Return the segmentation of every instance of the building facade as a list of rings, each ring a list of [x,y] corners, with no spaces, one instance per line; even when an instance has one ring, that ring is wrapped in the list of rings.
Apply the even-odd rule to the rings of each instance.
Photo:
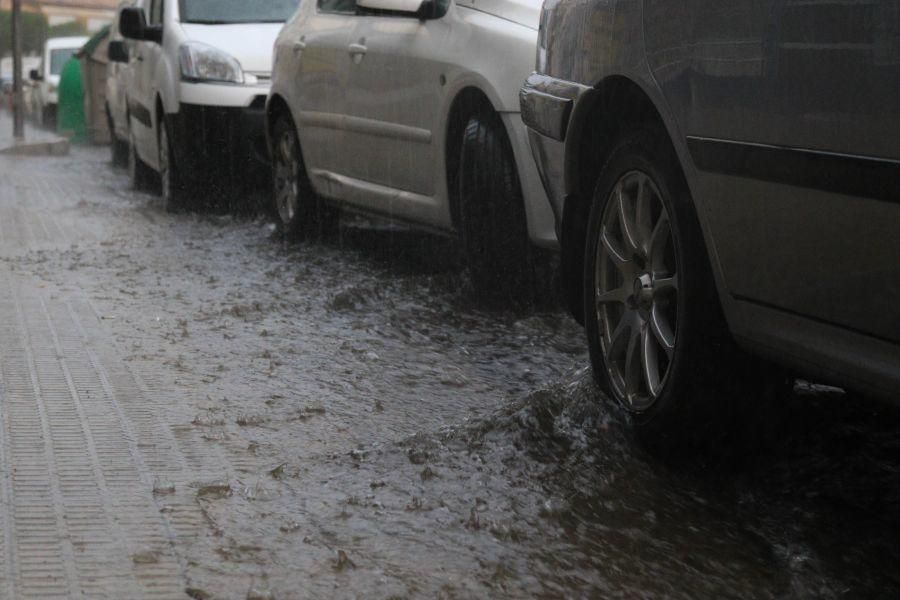
[[[22,0],[23,11],[34,12],[44,12],[51,27],[73,22],[81,22],[89,32],[97,31],[112,20],[118,0]],[[12,0],[0,0],[0,10],[10,10]]]
[[[39,4],[43,13],[47,16],[48,22],[51,27],[75,21],[82,22],[90,33],[96,31],[112,21],[117,4],[117,0],[39,0]]]

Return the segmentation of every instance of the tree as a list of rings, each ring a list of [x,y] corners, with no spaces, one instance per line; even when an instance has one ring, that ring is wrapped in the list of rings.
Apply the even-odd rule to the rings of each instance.
[[[36,53],[41,52],[44,42],[47,38],[49,29],[46,17],[41,13],[24,12],[22,16],[23,30],[22,34],[23,52],[28,53]],[[11,28],[11,11],[0,11],[0,55],[5,56],[10,55],[12,51]]]

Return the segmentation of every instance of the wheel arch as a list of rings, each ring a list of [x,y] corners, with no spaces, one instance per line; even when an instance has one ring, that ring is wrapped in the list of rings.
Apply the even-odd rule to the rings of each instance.
[[[294,123],[293,115],[287,102],[283,96],[277,93],[273,93],[266,103],[266,133],[267,137],[271,142],[271,132],[277,118],[282,115],[287,116]]]
[[[449,108],[444,143],[444,162],[448,201],[452,226],[458,230],[462,218],[460,202],[457,191],[459,163],[464,130],[469,119],[478,112],[487,110],[497,112],[487,93],[477,86],[467,86],[457,92]]]
[[[584,323],[583,291],[584,248],[587,229],[587,223],[597,176],[624,131],[643,126],[658,126],[672,145],[672,139],[661,114],[649,95],[636,83],[627,77],[616,75],[603,80],[579,102],[568,128],[570,134],[566,142],[565,178],[567,195],[560,230],[561,263],[565,299],[570,310],[579,323]]]

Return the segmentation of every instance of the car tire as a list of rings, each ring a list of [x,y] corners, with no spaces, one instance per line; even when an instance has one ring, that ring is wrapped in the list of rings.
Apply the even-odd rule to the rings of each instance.
[[[111,162],[114,167],[126,167],[128,164],[128,157],[129,151],[127,143],[119,140],[115,133],[115,127],[111,116],[107,110],[107,117],[110,134],[110,142]]]
[[[158,152],[160,187],[160,192],[165,210],[169,212],[178,212],[187,209],[190,195],[187,184],[175,159],[171,139],[168,132],[168,127],[163,119],[160,119],[158,125]]]
[[[137,153],[136,144],[133,133],[129,133],[127,164],[133,190],[143,191],[149,189],[153,179],[153,173],[149,166],[146,165]]]
[[[308,177],[296,129],[292,120],[287,115],[279,115],[276,119],[271,131],[271,152],[273,184],[273,208],[285,237],[294,238],[305,238],[324,234],[328,230],[336,228],[337,220],[337,212],[325,206],[314,190]]]
[[[521,302],[533,279],[531,245],[529,241],[523,196],[514,155],[502,121],[497,113],[491,110],[484,110],[469,119],[464,129],[459,158],[458,187],[462,242],[469,273],[474,287],[482,294],[492,298]]]
[[[727,404],[737,399],[717,397],[723,382],[736,382],[738,355],[725,326],[699,223],[676,157],[664,132],[654,129],[639,129],[620,138],[600,173],[590,208],[584,262],[584,304],[585,324],[593,372],[600,386],[629,413],[639,439],[656,448],[670,449],[707,443],[731,412]]]

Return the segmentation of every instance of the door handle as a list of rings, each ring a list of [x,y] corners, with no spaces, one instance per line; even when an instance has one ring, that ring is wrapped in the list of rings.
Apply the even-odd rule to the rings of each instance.
[[[306,49],[305,35],[298,40],[294,42],[293,46],[293,50],[295,54],[299,54]]]
[[[354,43],[349,45],[349,53],[354,64],[356,65],[360,65],[367,51],[367,47],[363,44],[364,40],[363,38],[359,43]]]

